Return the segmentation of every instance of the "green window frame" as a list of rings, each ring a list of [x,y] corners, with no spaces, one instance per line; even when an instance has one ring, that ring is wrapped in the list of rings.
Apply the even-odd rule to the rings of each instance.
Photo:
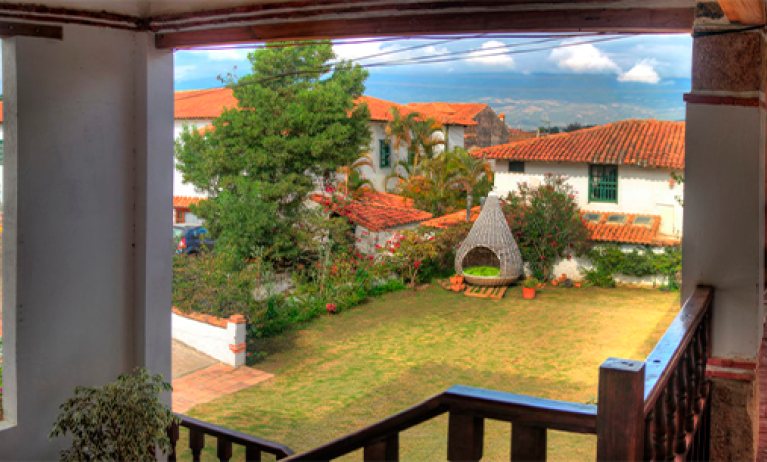
[[[597,202],[618,203],[618,167],[614,165],[590,165],[589,176],[589,202]]]
[[[391,163],[391,149],[388,141],[383,139],[379,140],[380,164],[380,168],[385,168],[390,167]]]

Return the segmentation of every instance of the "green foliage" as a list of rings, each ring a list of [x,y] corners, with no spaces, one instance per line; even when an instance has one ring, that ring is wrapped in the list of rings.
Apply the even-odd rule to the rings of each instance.
[[[116,381],[100,387],[76,387],[73,397],[60,406],[61,411],[54,424],[49,439],[72,433],[72,447],[61,452],[61,460],[70,461],[99,460],[132,461],[156,461],[155,449],[159,448],[163,453],[169,453],[172,448],[166,432],[171,424],[178,421],[168,406],[159,401],[159,394],[173,390],[171,385],[163,380],[161,375],[150,376],[145,368],[137,368],[133,374],[121,374]]]
[[[540,283],[538,279],[530,277],[522,281],[522,285],[524,288],[533,289],[537,288]]]
[[[390,253],[390,260],[394,269],[400,276],[406,279],[413,290],[415,290],[418,275],[422,265],[427,260],[435,258],[437,254],[437,247],[434,241],[435,237],[420,230],[407,230],[395,235],[387,244],[386,250]]]
[[[230,76],[229,81],[239,107],[226,109],[212,124],[214,129],[202,134],[187,126],[176,143],[178,166],[186,182],[210,197],[192,208],[193,212],[204,219],[219,248],[228,248],[236,259],[252,258],[256,249],[266,249],[266,258],[273,261],[293,261],[301,253],[295,244],[295,224],[302,220],[306,196],[314,188],[313,177],[325,177],[342,166],[352,164],[369,144],[370,134],[368,126],[369,112],[366,105],[355,106],[355,98],[362,95],[368,73],[358,65],[343,60],[330,65],[336,58],[329,40],[296,47],[267,47],[250,53],[251,74],[240,78]]]
[[[470,275],[491,277],[492,276],[496,276],[500,274],[500,270],[499,268],[484,266],[477,267],[473,267],[463,270],[463,272]]]
[[[582,254],[588,249],[589,231],[581,219],[572,187],[566,183],[566,177],[547,173],[543,184],[537,187],[532,187],[525,183],[520,184],[518,191],[509,194],[503,207],[510,227],[519,247],[524,261],[528,263],[534,277],[543,281],[549,281],[552,276],[552,270],[556,262],[560,259]]]
[[[584,272],[587,281],[601,287],[615,287],[614,275],[619,274],[636,277],[661,276],[666,280],[665,287],[673,289],[677,289],[682,262],[681,247],[668,247],[657,253],[649,246],[642,249],[635,249],[630,252],[624,252],[618,245],[605,245],[592,248],[587,254],[592,263],[593,268]]]

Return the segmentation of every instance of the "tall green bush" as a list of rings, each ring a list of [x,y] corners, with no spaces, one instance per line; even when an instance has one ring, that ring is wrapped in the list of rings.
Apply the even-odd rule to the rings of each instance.
[[[565,182],[568,177],[547,173],[542,185],[535,187],[522,182],[517,191],[510,193],[505,202],[503,209],[524,261],[528,264],[534,277],[545,282],[552,278],[552,270],[557,261],[563,258],[569,259],[574,255],[582,255],[588,248],[589,231],[581,218],[573,188]]]
[[[651,246],[635,249],[629,252],[624,252],[618,245],[600,245],[591,249],[587,255],[593,265],[592,269],[584,271],[586,280],[595,285],[605,287],[615,287],[614,276],[619,274],[636,277],[659,276],[664,279],[664,287],[674,289],[678,288],[682,262],[681,246],[665,247],[662,252],[655,252]]]

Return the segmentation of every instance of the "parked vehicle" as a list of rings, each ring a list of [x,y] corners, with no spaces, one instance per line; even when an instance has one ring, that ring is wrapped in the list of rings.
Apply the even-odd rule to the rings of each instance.
[[[214,250],[215,242],[207,236],[207,230],[199,224],[177,224],[173,226],[173,238],[176,245],[175,253],[184,254],[197,254],[206,251]]]

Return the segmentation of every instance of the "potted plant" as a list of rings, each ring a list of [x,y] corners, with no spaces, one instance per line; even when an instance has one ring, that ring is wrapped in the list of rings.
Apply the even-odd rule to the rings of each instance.
[[[535,278],[527,278],[522,283],[523,299],[531,299],[535,298],[536,291],[536,287],[538,287],[539,281]]]
[[[457,274],[449,278],[450,282],[453,286],[459,286],[463,283],[464,279],[465,278],[461,275]]]
[[[171,385],[163,380],[161,375],[150,376],[145,368],[136,368],[133,374],[121,374],[116,381],[100,387],[76,387],[73,397],[60,406],[61,411],[48,438],[64,436],[70,432],[72,436],[71,448],[61,451],[61,460],[156,460],[156,448],[167,454],[173,449],[167,431],[171,424],[180,422],[169,407],[160,401],[159,395],[172,389]]]

